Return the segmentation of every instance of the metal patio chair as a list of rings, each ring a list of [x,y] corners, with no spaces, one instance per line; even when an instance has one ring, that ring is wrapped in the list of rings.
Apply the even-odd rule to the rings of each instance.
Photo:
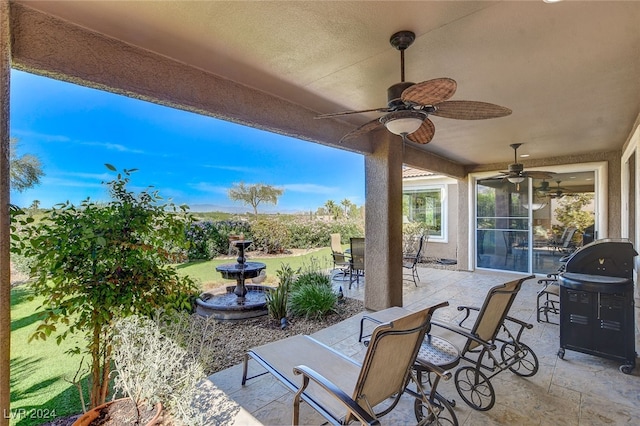
[[[360,276],[364,276],[365,270],[365,238],[354,237],[350,239],[350,249],[349,282],[349,290],[354,280],[359,284]]]
[[[371,336],[363,362],[358,362],[308,336],[298,335],[251,349],[245,355],[242,382],[243,387],[248,380],[268,373],[272,374],[294,393],[292,424],[299,424],[299,405],[303,400],[335,426],[357,421],[367,425],[380,425],[379,417],[386,415],[394,409],[405,391],[424,402],[424,411],[414,413],[425,424],[438,424],[439,409],[430,405],[428,397],[420,393],[407,390],[407,386],[413,374],[412,369],[422,342],[429,327],[432,314],[438,308],[449,304],[446,302],[403,316],[377,326]],[[248,362],[252,358],[267,371],[247,378]]]
[[[449,330],[466,338],[466,342],[461,351],[461,359],[473,364],[460,367],[455,372],[454,380],[456,388],[460,396],[468,405],[477,410],[484,411],[491,409],[495,403],[495,391],[489,379],[507,369],[522,377],[529,377],[535,375],[539,366],[537,357],[531,348],[520,341],[524,329],[531,329],[533,325],[509,316],[508,312],[524,281],[535,278],[534,275],[514,280],[490,289],[481,308],[460,305],[457,309],[466,313],[458,326],[432,321],[433,325]],[[469,318],[472,312],[477,312],[474,322],[469,329],[463,325]]]
[[[407,253],[403,254],[403,269],[409,270],[402,275],[410,275],[413,282],[417,288],[417,282],[421,281],[420,280],[418,275],[417,266],[418,262],[420,261],[425,240],[425,236],[420,236],[418,243],[418,248],[416,253]]]

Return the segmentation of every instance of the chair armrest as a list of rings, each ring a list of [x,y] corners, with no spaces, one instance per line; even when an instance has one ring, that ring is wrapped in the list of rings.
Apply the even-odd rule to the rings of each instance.
[[[461,325],[468,319],[471,312],[471,311],[475,311],[479,312],[481,308],[471,306],[467,306],[463,305],[464,306],[458,306],[456,310],[461,311],[466,310],[465,316],[463,318],[458,324],[460,327],[464,327]]]
[[[452,325],[443,323],[436,321],[431,320],[431,324],[451,331],[461,335],[478,343],[484,347],[488,350],[492,350],[496,349],[495,344],[485,341],[479,338],[475,335],[471,333],[466,329]]]
[[[373,426],[380,425],[380,422],[354,401],[352,400],[350,396],[340,389],[333,383],[326,379],[326,378],[309,367],[304,365],[299,365],[293,369],[294,374],[298,375],[303,374],[303,385],[296,394],[295,398],[298,399],[308,385],[310,379],[326,390],[330,394],[340,401],[351,414],[357,419],[364,424]]]
[[[429,372],[433,372],[443,380],[448,381],[452,377],[452,373],[448,370],[445,370],[440,367],[429,362],[428,361],[416,359],[416,363],[417,363],[426,368]]]
[[[523,333],[525,329],[531,329],[533,328],[533,324],[527,323],[518,319],[509,316],[505,316],[505,320],[511,321],[509,322],[519,325],[518,331],[517,331],[515,339],[519,342]],[[506,330],[507,328],[504,322],[503,321],[502,327]]]

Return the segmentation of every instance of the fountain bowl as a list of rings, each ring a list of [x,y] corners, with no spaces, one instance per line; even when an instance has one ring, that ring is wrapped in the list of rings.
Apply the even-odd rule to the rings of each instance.
[[[207,292],[202,293],[196,300],[196,313],[205,316],[213,316],[215,320],[226,321],[243,320],[262,316],[268,313],[266,302],[265,292],[272,291],[273,287],[260,285],[245,285],[247,291],[242,304],[238,303],[238,298],[234,291],[237,286],[228,286],[225,288],[226,292],[221,294],[215,294]]]

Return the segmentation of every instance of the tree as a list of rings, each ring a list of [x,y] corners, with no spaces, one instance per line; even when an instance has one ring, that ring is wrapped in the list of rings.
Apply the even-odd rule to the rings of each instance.
[[[44,175],[40,161],[36,156],[30,154],[18,155],[18,139],[14,138],[10,138],[10,182],[11,188],[21,192],[40,183],[40,178]]]
[[[342,211],[340,207],[332,200],[329,200],[325,203],[324,207],[329,215],[331,215],[334,220],[338,219],[342,213]]]
[[[352,204],[350,200],[345,198],[345,199],[342,200],[340,204],[344,207],[344,217],[348,219],[349,215]]]
[[[95,407],[105,401],[109,387],[112,349],[111,340],[114,320],[136,314],[150,316],[158,309],[172,310],[189,309],[197,286],[190,278],[181,275],[169,264],[177,262],[182,255],[186,227],[191,219],[184,206],[178,208],[172,204],[160,204],[161,197],[156,192],[145,190],[137,194],[126,190],[133,170],[125,170],[113,180],[106,183],[112,198],[111,202],[98,204],[87,199],[78,207],[69,203],[59,204],[37,224],[29,216],[22,221],[23,237],[13,244],[12,251],[30,258],[30,275],[33,280],[32,287],[37,295],[43,297],[42,311],[43,319],[30,339],[45,339],[54,333],[58,342],[76,333],[84,334],[86,346],[74,349],[74,353],[88,352],[91,357],[91,406]],[[114,166],[106,165],[110,170],[115,171]],[[57,324],[65,326],[58,329]]]
[[[252,207],[256,220],[258,217],[258,206],[261,202],[276,205],[280,196],[284,193],[284,189],[277,188],[272,186],[259,183],[257,184],[246,185],[242,182],[236,183],[228,190],[228,197],[233,201],[239,201]]]
[[[595,212],[584,210],[584,208],[593,202],[594,194],[590,193],[577,193],[573,194],[568,194],[558,201],[558,207],[553,211],[556,218],[565,228],[570,227],[576,227],[580,233],[595,222]]]

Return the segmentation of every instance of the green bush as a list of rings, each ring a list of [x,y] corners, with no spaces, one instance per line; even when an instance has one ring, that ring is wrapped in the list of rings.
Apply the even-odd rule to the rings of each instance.
[[[357,222],[323,222],[318,220],[300,219],[296,219],[286,223],[290,234],[291,248],[312,248],[325,247],[330,244],[330,234],[340,232],[343,244],[349,243],[351,237],[362,237],[364,234],[364,228]]]
[[[279,280],[279,286],[276,288],[265,293],[267,308],[270,316],[277,321],[287,317],[287,304],[289,297],[289,291],[294,279],[294,270],[287,264],[282,264],[281,268],[276,271],[276,275]]]
[[[253,244],[256,249],[269,253],[282,253],[288,248],[292,247],[290,241],[290,232],[286,224],[278,218],[266,218],[262,217],[252,224]]]
[[[182,275],[171,265],[181,260],[187,245],[185,231],[192,221],[186,206],[177,206],[171,203],[163,204],[158,193],[149,189],[136,193],[129,190],[130,176],[136,169],[119,172],[115,179],[106,183],[112,200],[105,203],[96,203],[87,198],[78,207],[68,202],[56,206],[39,223],[30,218],[16,218],[22,227],[21,236],[12,234],[12,252],[29,258],[31,262],[30,276],[34,293],[43,299],[39,324],[30,339],[43,340],[55,336],[58,343],[71,336],[85,337],[80,346],[73,349],[73,353],[88,353],[91,357],[91,407],[105,403],[110,381],[113,323],[118,319],[133,315],[149,316],[158,308],[182,310],[193,308],[190,302],[198,286],[191,278]],[[114,166],[106,165],[109,170],[117,172]]]
[[[333,311],[337,300],[337,296],[332,290],[330,286],[312,284],[307,283],[301,285],[291,292],[290,297],[290,309],[293,315],[302,316],[312,319],[319,319]]]
[[[292,290],[296,290],[303,286],[308,285],[319,286],[323,286],[331,288],[331,282],[330,277],[321,272],[317,271],[309,271],[301,274],[293,283]]]
[[[197,260],[209,260],[219,255],[227,255],[229,247],[229,235],[234,234],[244,234],[247,239],[251,238],[251,227],[249,222],[236,220],[214,221],[206,220],[194,222],[186,231],[186,237],[189,242],[189,249],[187,254],[190,261]]]

